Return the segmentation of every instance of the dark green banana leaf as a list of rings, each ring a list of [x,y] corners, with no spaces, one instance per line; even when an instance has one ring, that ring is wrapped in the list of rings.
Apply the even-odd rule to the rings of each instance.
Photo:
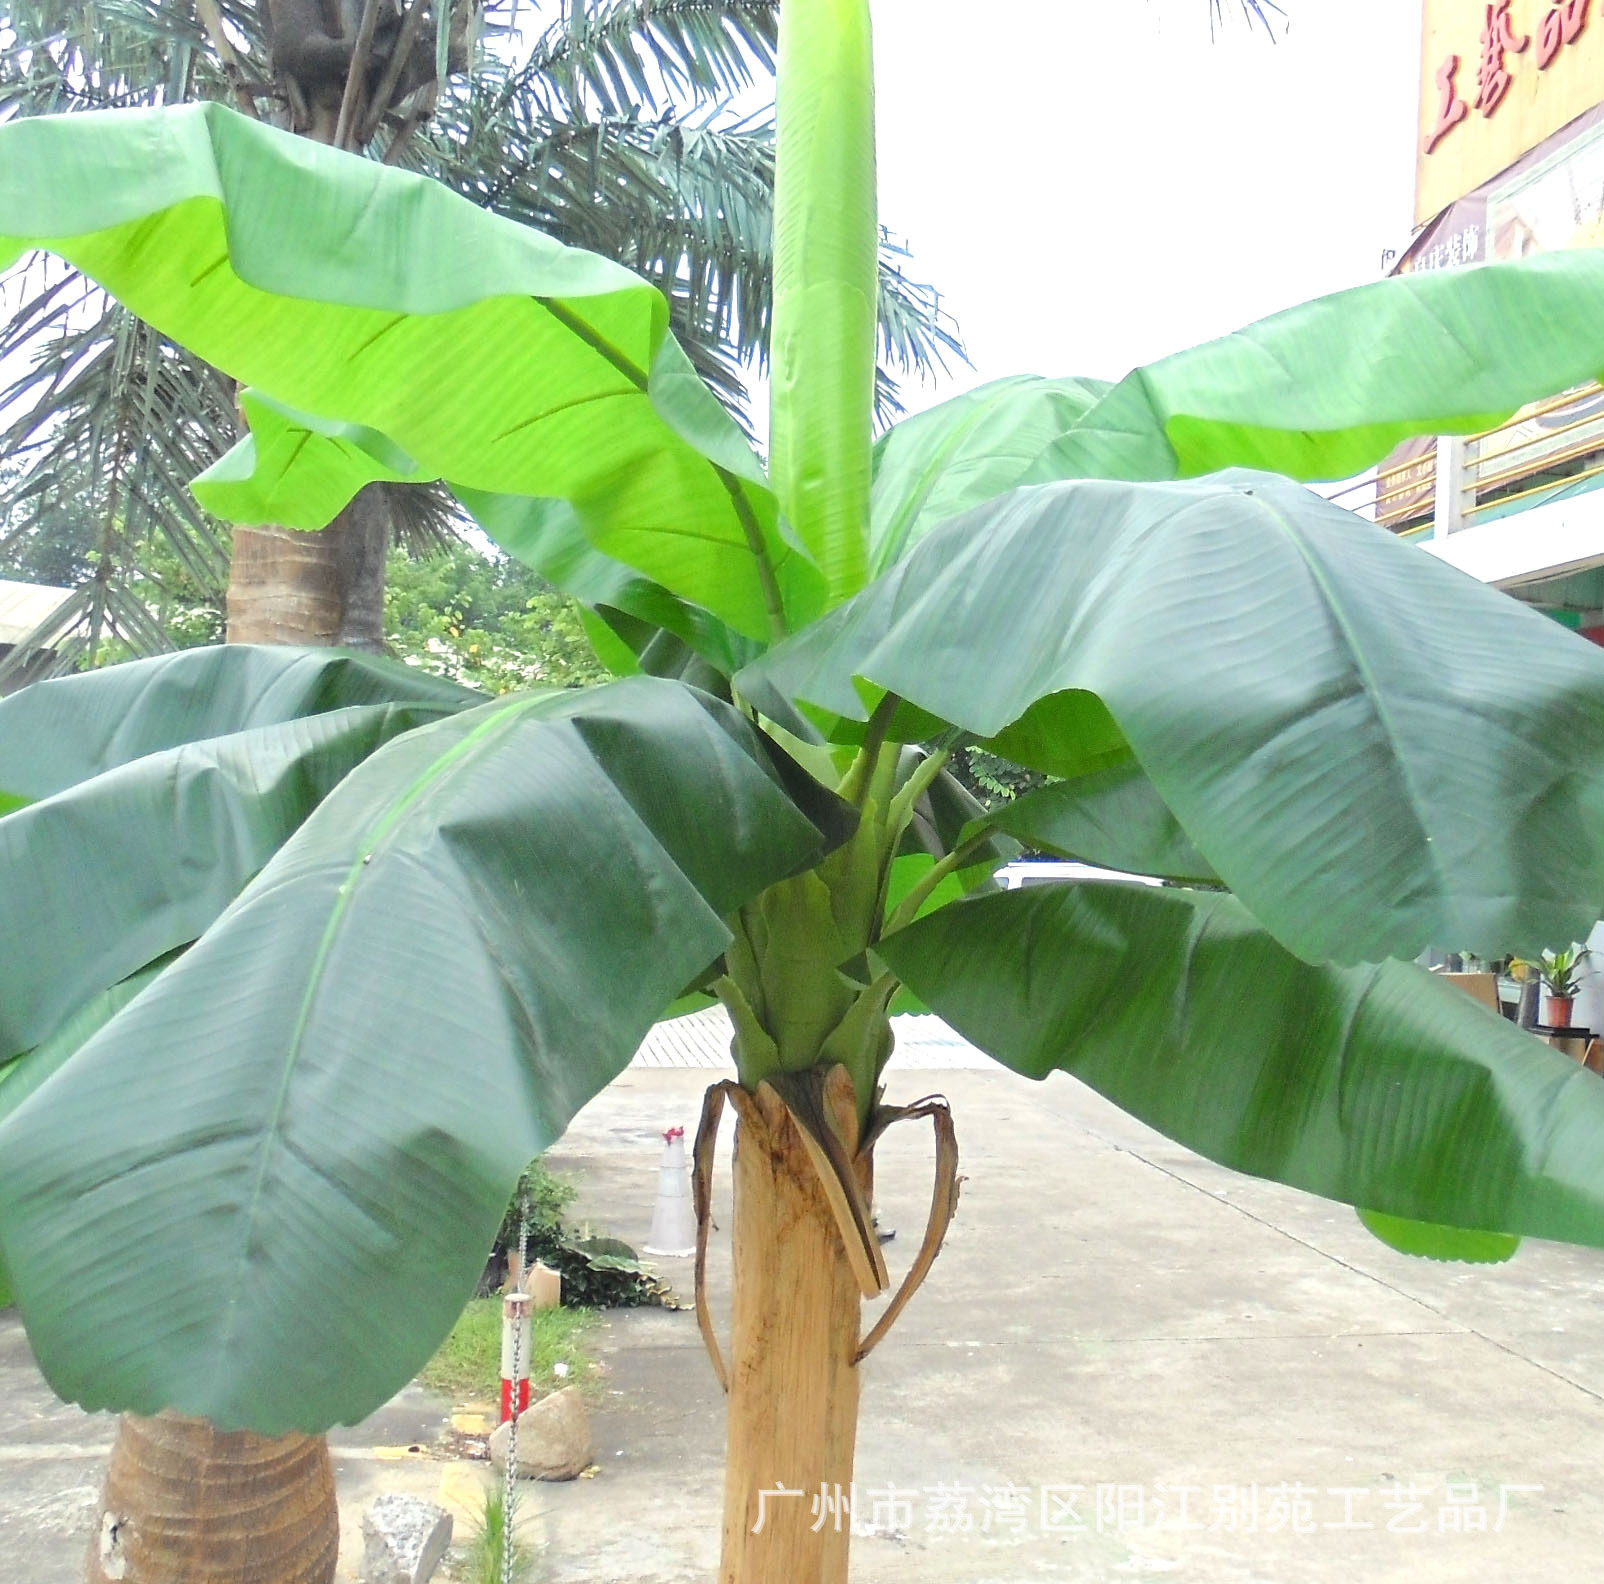
[[[1309,960],[1408,958],[1442,941],[1491,955],[1584,936],[1604,909],[1604,653],[1546,618],[1301,488],[1270,475],[1238,472],[1168,486],[1081,482],[1025,488],[940,527],[879,582],[740,673],[735,686],[762,710],[794,697],[861,720],[882,689],[1040,769],[1072,775],[1110,750],[1108,725],[1125,740],[1198,853],[1279,939]]]
[[[56,1029],[42,1045],[0,1064],[0,1123],[71,1057],[93,1035],[180,954],[174,952],[144,967],[122,982],[94,996]],[[0,1310],[10,1306],[15,1302],[9,1278],[0,1258]]]
[[[0,1064],[0,1123],[76,1053],[81,1046],[183,953],[179,949],[148,963],[125,979],[93,995],[54,1029],[42,1043]]]
[[[1015,1071],[1040,1079],[1057,1068],[1072,1073],[1144,1123],[1223,1165],[1400,1218],[1604,1246],[1604,1088],[1593,1074],[1417,966],[1396,962],[1357,968],[1312,967],[1286,952],[1233,897],[1107,882],[1039,887],[955,903],[881,942],[877,950],[915,992],[975,1044]]]
[[[973,819],[964,832],[969,836],[992,831],[1006,833],[1030,848],[1050,850],[1062,856],[1130,873],[1210,885],[1218,879],[1133,758],[1107,769],[1054,783],[1031,792]]]
[[[29,801],[49,796],[139,757],[193,742],[327,712],[362,706],[405,705],[417,721],[444,716],[484,701],[484,695],[388,659],[331,649],[282,646],[219,645],[193,649],[34,684],[0,700],[0,792]]]
[[[87,1407],[181,1411],[268,1433],[355,1421],[397,1390],[429,1356],[471,1291],[518,1172],[625,1063],[655,1018],[727,945],[722,916],[771,883],[813,865],[852,829],[853,811],[798,772],[730,707],[676,683],[640,678],[588,691],[515,696],[411,732],[382,747],[342,782],[209,931],[0,1122],[0,1248],[45,1373],[58,1393]],[[85,1250],[93,1250],[98,1281],[84,1288]]]
[[[0,820],[0,887],[27,904],[0,910],[0,1060],[40,1043],[78,1005],[167,951],[197,939],[348,772],[388,740],[440,715],[438,707],[378,704],[332,710],[145,754]]]

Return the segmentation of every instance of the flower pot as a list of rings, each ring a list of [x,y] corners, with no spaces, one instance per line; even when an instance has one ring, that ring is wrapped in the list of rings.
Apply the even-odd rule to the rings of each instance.
[[[1550,994],[1547,1000],[1546,1012],[1548,1026],[1555,1028],[1565,1028],[1571,1026],[1573,997],[1563,997]]]

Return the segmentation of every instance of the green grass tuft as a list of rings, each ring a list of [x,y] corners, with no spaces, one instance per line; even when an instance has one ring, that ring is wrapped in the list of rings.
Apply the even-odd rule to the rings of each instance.
[[[456,1575],[471,1584],[503,1584],[506,1577],[504,1549],[510,1543],[512,1552],[510,1577],[519,1582],[527,1576],[531,1560],[530,1548],[517,1531],[519,1497],[515,1493],[510,1511],[506,1508],[503,1489],[499,1486],[485,1492],[483,1515],[470,1538],[466,1559]]]
[[[494,1401],[499,1399],[501,1318],[501,1298],[471,1299],[445,1341],[418,1377],[422,1385],[458,1399]],[[595,1323],[594,1311],[566,1307],[537,1311],[532,1317],[532,1357],[525,1369],[536,1394],[587,1381],[596,1366],[582,1344]],[[561,1361],[569,1365],[567,1375],[559,1378],[553,1367]]]

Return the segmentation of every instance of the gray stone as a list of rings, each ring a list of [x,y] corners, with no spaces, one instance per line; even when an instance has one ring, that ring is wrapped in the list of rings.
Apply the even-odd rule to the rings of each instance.
[[[575,1478],[593,1462],[593,1444],[587,1411],[577,1388],[568,1387],[538,1401],[518,1417],[517,1465],[519,1475],[548,1480],[566,1480]],[[491,1459],[497,1468],[505,1470],[511,1425],[503,1424],[490,1436]]]
[[[392,1492],[377,1497],[363,1517],[364,1552],[361,1576],[362,1584],[427,1584],[450,1546],[453,1524],[451,1513],[434,1504],[409,1495]]]

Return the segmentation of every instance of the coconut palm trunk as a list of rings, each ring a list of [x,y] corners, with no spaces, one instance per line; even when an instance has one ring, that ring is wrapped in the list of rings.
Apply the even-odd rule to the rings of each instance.
[[[229,642],[336,646],[381,653],[384,643],[385,558],[392,534],[382,490],[370,485],[326,529],[312,534],[280,528],[236,528],[227,594]]]
[[[327,1442],[320,1436],[261,1437],[248,1432],[222,1433],[203,1420],[165,1413],[154,1418],[123,1416],[108,1471],[103,1502],[90,1541],[88,1584],[132,1584],[146,1580],[172,1584],[210,1584],[261,1579],[290,1584],[326,1584],[334,1575],[340,1533]]]

